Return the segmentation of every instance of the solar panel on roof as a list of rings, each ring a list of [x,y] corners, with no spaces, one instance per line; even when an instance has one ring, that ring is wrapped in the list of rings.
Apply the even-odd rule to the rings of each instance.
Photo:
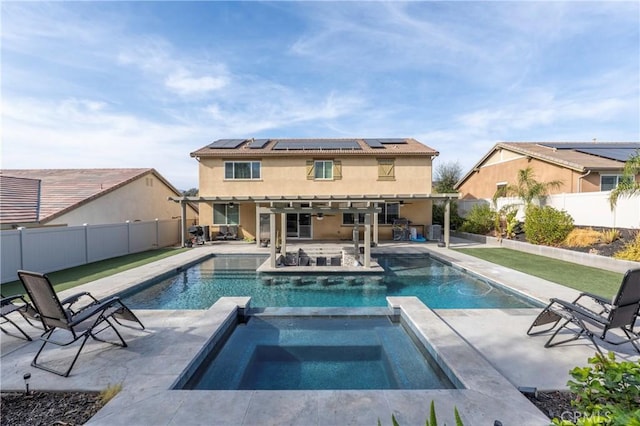
[[[361,148],[359,144],[354,140],[328,141],[330,140],[289,140],[287,141],[280,141],[275,144],[273,148],[275,150],[360,150]]]
[[[589,149],[603,149],[607,150],[612,149],[640,149],[640,143],[601,143],[595,142],[587,143],[589,142],[576,143],[558,142],[556,143],[550,142],[548,143],[540,143],[540,145],[552,148],[559,149],[568,149],[572,150]]]
[[[209,148],[220,149],[232,149],[236,148],[240,145],[246,140],[242,139],[221,139],[215,141],[209,145]]]
[[[264,146],[271,140],[267,139],[255,139],[249,144],[249,148],[255,149],[259,149],[264,148]]]
[[[400,138],[379,138],[381,139],[377,139],[380,143],[385,144],[407,144],[407,143],[406,139]]]
[[[369,147],[374,148],[385,148],[383,144],[377,139],[364,139],[364,141]]]
[[[575,149],[576,151],[592,155],[598,156],[604,158],[618,161],[625,162],[636,152],[636,149],[626,148],[590,148],[588,149],[584,148],[579,149]]]

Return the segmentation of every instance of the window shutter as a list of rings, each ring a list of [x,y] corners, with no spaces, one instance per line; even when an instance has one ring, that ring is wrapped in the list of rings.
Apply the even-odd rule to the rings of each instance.
[[[314,161],[312,160],[307,160],[306,163],[306,178],[309,180],[313,180],[314,178]]]
[[[342,179],[342,166],[341,161],[338,161],[334,160],[333,163],[333,178],[334,180],[338,180]]]
[[[382,160],[378,160],[378,180],[395,180],[395,173],[394,160],[380,159]]]

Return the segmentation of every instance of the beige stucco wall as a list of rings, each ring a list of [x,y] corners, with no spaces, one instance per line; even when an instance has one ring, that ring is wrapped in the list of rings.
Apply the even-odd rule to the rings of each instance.
[[[395,180],[390,181],[378,180],[378,162],[376,157],[313,157],[313,159],[328,159],[337,160],[342,163],[342,178],[337,180],[321,181],[306,179],[306,162],[311,157],[299,157],[276,157],[244,159],[234,161],[261,161],[261,179],[256,181],[249,180],[241,181],[224,180],[224,159],[213,159],[201,158],[199,169],[200,196],[261,196],[340,195],[413,194],[431,194],[432,161],[427,157],[395,157]],[[321,222],[313,218],[312,234],[314,240],[351,240],[353,226],[342,226],[342,214],[331,216],[326,216]],[[432,201],[409,201],[401,209],[400,215],[409,219],[414,223],[422,225],[431,225],[432,213]],[[240,203],[240,214],[239,238],[256,238],[256,207],[254,203]],[[212,233],[216,234],[218,227],[213,225],[213,208],[211,204],[201,202],[199,219],[201,225],[211,225]],[[379,236],[380,240],[391,239],[392,234],[391,225],[379,225]],[[276,221],[277,229],[280,229],[280,216]]]
[[[167,199],[171,196],[176,197],[175,193],[156,176],[148,174],[124,186],[106,194],[48,222],[47,225],[58,225],[79,226],[85,223],[92,224],[98,224],[119,223],[127,221],[147,221],[177,218],[181,217],[180,205]],[[187,206],[187,219],[189,224],[193,224],[197,217],[196,212],[191,208]]]
[[[594,188],[592,177],[586,176],[590,179],[580,179],[581,173],[553,164],[534,159],[527,159],[526,157],[516,156],[509,160],[504,157],[501,161],[494,161],[490,164],[485,164],[472,174],[459,188],[462,199],[484,198],[489,199],[493,197],[499,183],[515,184],[517,180],[517,174],[519,170],[532,167],[535,173],[535,179],[540,182],[547,182],[558,180],[564,182],[560,188],[551,190],[550,193],[569,193],[578,192],[579,185],[581,185],[581,192],[599,191],[599,177],[597,177],[597,189]],[[496,156],[491,156],[495,160]]]
[[[306,178],[306,161],[308,157],[270,157],[263,159],[244,159],[235,161],[261,161],[262,180],[224,180],[224,159],[201,159],[199,169],[200,196],[223,196],[312,195],[386,194],[409,193],[424,194],[431,193],[431,159],[427,157],[399,157],[395,159],[395,181],[378,181],[378,164],[376,158],[358,157],[315,157],[315,159],[329,159],[342,161],[342,179],[325,181],[319,180],[310,180]]]

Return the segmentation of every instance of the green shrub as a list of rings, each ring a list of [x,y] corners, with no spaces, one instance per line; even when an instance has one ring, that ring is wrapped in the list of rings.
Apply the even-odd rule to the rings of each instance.
[[[445,203],[439,202],[438,203],[434,202],[432,209],[432,223],[437,224],[444,226]],[[450,228],[455,229],[459,229],[462,224],[463,224],[464,220],[458,213],[458,205],[455,201],[450,203]]]
[[[484,235],[490,232],[495,227],[495,217],[496,213],[492,210],[490,206],[486,204],[476,204],[471,209],[465,219],[465,220],[460,229],[462,232],[466,232]]]
[[[562,419],[553,419],[553,424],[565,426],[576,425],[584,426],[597,425],[626,426],[633,425],[640,426],[640,361],[624,361],[616,362],[614,353],[610,352],[607,357],[598,353],[587,361],[593,366],[575,368],[569,372],[573,379],[568,382],[569,389],[577,396],[571,403],[575,410],[572,416],[566,416]]]
[[[564,211],[561,211],[549,206],[541,207],[535,206],[531,206],[526,210],[524,229],[527,241],[536,244],[554,246],[560,245],[570,233],[574,226],[572,217]]]

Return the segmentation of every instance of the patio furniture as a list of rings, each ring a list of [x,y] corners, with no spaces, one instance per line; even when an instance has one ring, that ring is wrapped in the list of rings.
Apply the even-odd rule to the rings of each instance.
[[[11,296],[1,296],[1,317],[2,321],[0,324],[4,324],[9,323],[20,332],[22,336],[17,335],[9,332],[0,326],[0,330],[4,333],[15,337],[22,338],[23,335],[26,340],[31,341],[31,337],[14,322],[9,316],[14,313],[20,314],[27,322],[30,326],[36,326],[30,321],[33,319],[37,319],[38,313],[32,305],[26,301],[26,299],[21,295],[13,295]],[[22,304],[15,304],[14,301],[20,301]]]
[[[238,235],[238,226],[236,225],[229,225],[226,237],[226,239],[235,240],[237,239]]]
[[[582,293],[572,302],[552,298],[550,303],[543,310],[534,321],[527,332],[528,335],[536,335],[550,331],[560,324],[545,344],[545,347],[550,347],[575,340],[584,335],[592,341],[598,351],[602,352],[596,341],[596,338],[613,345],[631,343],[636,351],[640,354],[640,334],[635,329],[635,324],[638,318],[640,307],[640,268],[628,270],[625,274],[618,292],[611,302],[600,296],[588,293]],[[553,343],[554,338],[565,328],[572,332],[572,337]],[[611,331],[619,329],[627,338],[621,336],[613,337]],[[585,305],[585,300],[597,308],[597,310]],[[534,328],[546,325],[543,329],[534,331]],[[573,325],[573,329],[569,329],[568,325]]]
[[[228,227],[225,225],[220,225],[219,228],[218,233],[215,237],[216,240],[225,240],[227,236],[228,232]]]
[[[127,347],[126,343],[112,322],[123,325],[119,320],[137,322],[143,330],[144,325],[122,302],[118,297],[111,297],[100,301],[87,292],[79,293],[69,298],[60,301],[47,275],[38,273],[20,270],[18,275],[39,314],[39,318],[42,322],[45,331],[40,338],[43,342],[32,362],[32,366],[66,377],[69,375],[88,338],[110,343],[118,346]],[[82,342],[67,370],[61,371],[38,364],[38,358],[47,344],[51,343],[60,346],[67,346],[81,339]],[[97,338],[97,334],[109,328],[113,330],[121,342],[111,342]],[[54,331],[67,331],[71,335],[65,340],[59,341],[54,338]]]

